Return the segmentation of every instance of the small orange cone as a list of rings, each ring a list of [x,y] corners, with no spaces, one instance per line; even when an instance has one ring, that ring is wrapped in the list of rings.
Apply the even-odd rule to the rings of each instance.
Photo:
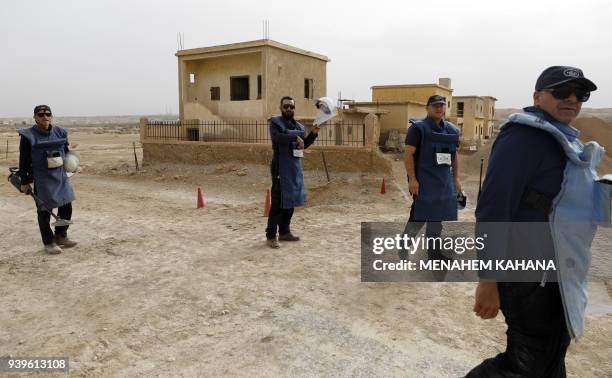
[[[380,194],[384,194],[386,193],[385,178],[383,177],[380,189]]]
[[[266,194],[265,205],[263,216],[266,217],[270,216],[269,215],[271,204],[271,196],[270,189],[268,189]]]
[[[198,209],[203,208],[205,207],[205,203],[202,190],[199,186],[197,192],[197,207]]]

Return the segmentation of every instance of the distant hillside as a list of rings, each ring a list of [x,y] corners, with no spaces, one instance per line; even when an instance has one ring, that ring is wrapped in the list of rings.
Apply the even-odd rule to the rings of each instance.
[[[600,119],[608,123],[612,123],[612,108],[583,108],[580,113],[580,117],[595,117]]]
[[[596,141],[606,149],[606,154],[598,170],[599,174],[612,173],[612,121],[606,121],[597,117],[591,116],[588,114],[597,113],[612,118],[612,109],[583,109],[579,118],[571,124],[580,131],[580,140],[585,142],[590,141]],[[496,109],[496,124],[497,125],[508,117],[512,113],[520,111],[520,109]]]
[[[60,124],[67,126],[100,126],[122,124],[138,124],[140,119],[141,115],[126,115],[124,116],[58,116],[54,117],[54,122]],[[10,118],[0,118],[0,127],[4,125],[13,126],[31,125],[33,121],[32,117],[14,117]],[[167,114],[162,115],[147,115],[143,116],[146,117],[157,120],[177,120],[179,115]]]
[[[585,142],[590,141],[596,141],[606,149],[606,155],[600,165],[598,174],[612,173],[612,123],[608,123],[596,117],[584,117],[576,120],[572,125],[580,131],[580,140]]]
[[[608,123],[612,123],[612,108],[583,108],[580,113],[579,118],[588,118],[595,117],[600,119]],[[514,108],[501,108],[499,109],[495,109],[495,115],[494,119],[496,124],[503,122],[509,115],[513,113],[522,111],[522,109]]]

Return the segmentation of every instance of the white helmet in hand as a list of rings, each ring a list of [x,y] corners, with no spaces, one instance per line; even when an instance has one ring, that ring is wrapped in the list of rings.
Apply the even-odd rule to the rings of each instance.
[[[328,97],[322,97],[316,101],[315,105],[319,110],[316,116],[314,121],[314,125],[320,125],[336,116],[337,114],[337,109],[332,100]]]
[[[72,152],[69,152],[65,155],[64,160],[64,170],[68,173],[74,173],[78,170],[80,162],[80,159],[77,154],[76,154]]]

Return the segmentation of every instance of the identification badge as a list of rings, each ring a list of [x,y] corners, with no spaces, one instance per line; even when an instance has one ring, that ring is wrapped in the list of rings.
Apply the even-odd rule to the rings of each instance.
[[[47,153],[47,166],[49,169],[56,168],[62,166],[63,166],[63,159],[60,154],[59,152],[55,151],[56,152],[51,152]]]
[[[436,161],[438,165],[450,165],[452,164],[451,155],[450,153],[436,153]]]
[[[304,156],[304,151],[301,149],[294,149],[293,152],[293,156],[299,158],[303,158]]]

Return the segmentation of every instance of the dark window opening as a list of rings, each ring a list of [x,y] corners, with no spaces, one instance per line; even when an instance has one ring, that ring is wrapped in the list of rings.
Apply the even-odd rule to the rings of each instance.
[[[212,87],[210,88],[211,96],[211,100],[214,101],[219,101],[220,99],[220,87]]]
[[[199,129],[197,128],[187,128],[187,140],[190,141],[199,141]]]
[[[313,93],[313,79],[304,79],[304,97],[307,99],[313,99],[314,94]]]
[[[230,101],[242,101],[249,100],[249,76],[242,76],[240,77],[230,77]]]
[[[459,117],[463,117],[464,113],[464,103],[462,102],[458,102],[457,105],[457,109],[456,109],[458,118]]]
[[[257,77],[257,99],[261,99],[262,97],[262,77],[263,76],[259,75]]]

